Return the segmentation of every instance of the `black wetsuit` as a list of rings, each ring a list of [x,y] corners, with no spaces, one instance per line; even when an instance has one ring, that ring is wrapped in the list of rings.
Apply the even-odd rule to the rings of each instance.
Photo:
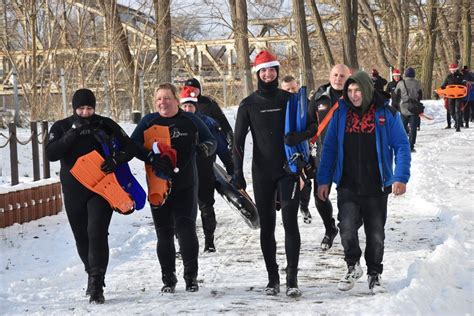
[[[291,93],[277,88],[278,84],[277,80],[264,87],[259,79],[259,90],[253,93],[242,101],[238,110],[234,132],[234,157],[235,174],[242,174],[245,141],[249,128],[252,135],[253,143],[252,176],[255,200],[259,215],[261,228],[260,235],[261,246],[270,282],[278,280],[278,267],[276,261],[276,243],[274,234],[276,221],[275,195],[277,191],[281,204],[283,224],[285,232],[285,247],[287,262],[287,276],[296,280],[300,249],[300,235],[297,220],[297,216],[299,200],[299,176],[287,173],[284,169],[286,158],[284,150],[284,133],[286,104]],[[308,125],[315,123],[308,120]]]
[[[174,236],[176,231],[182,256],[184,269],[184,280],[196,279],[198,271],[198,240],[196,232],[197,198],[198,181],[197,175],[196,158],[197,144],[208,143],[212,148],[210,152],[211,156],[216,149],[216,141],[204,123],[193,114],[179,110],[175,116],[167,118],[155,113],[148,114],[141,120],[132,134],[131,138],[140,147],[138,158],[148,163],[148,157],[149,151],[144,148],[144,131],[154,125],[165,126],[169,128],[172,148],[177,151],[177,167],[180,171],[172,175],[172,183],[171,192],[164,204],[158,207],[152,206],[151,209],[157,237],[157,253],[161,268],[163,279],[167,278],[170,274],[174,274],[176,269],[176,252],[174,242]]]
[[[91,123],[77,129],[72,128],[73,123],[80,118],[74,115],[59,121],[55,122],[51,128],[48,142],[46,146],[46,153],[49,160],[54,161],[60,160],[61,165],[60,174],[66,212],[69,220],[76,243],[77,250],[88,274],[92,276],[104,276],[107,268],[109,258],[108,229],[113,211],[108,202],[103,198],[85,187],[77,181],[70,171],[78,157],[82,156],[94,150],[105,156],[101,145],[96,136],[99,130],[108,136],[117,138],[123,149],[116,155],[121,155],[120,160],[124,162],[132,159],[136,152],[137,148],[118,124],[108,118],[97,115],[85,119]]]

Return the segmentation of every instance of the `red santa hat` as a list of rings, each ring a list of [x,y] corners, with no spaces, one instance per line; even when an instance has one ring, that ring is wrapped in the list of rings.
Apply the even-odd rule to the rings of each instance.
[[[197,89],[194,87],[188,86],[184,86],[181,91],[180,96],[180,102],[181,104],[186,103],[194,103],[194,104],[198,102],[198,89]]]
[[[253,65],[256,72],[263,68],[269,68],[271,67],[280,66],[280,64],[276,56],[265,50],[263,50],[256,55]]]
[[[449,70],[458,70],[458,65],[455,63],[453,63],[449,65]]]
[[[392,72],[392,76],[401,76],[401,73],[399,69],[395,68],[394,68]]]

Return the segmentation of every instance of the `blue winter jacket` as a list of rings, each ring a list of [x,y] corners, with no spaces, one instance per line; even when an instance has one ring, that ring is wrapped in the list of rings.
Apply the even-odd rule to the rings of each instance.
[[[377,150],[378,164],[382,182],[384,187],[390,186],[395,182],[407,183],[410,176],[411,155],[409,142],[399,112],[391,110],[387,104],[376,107],[375,117],[376,123],[375,133]],[[339,102],[339,107],[334,113],[328,128],[326,136],[323,145],[323,149],[321,161],[317,175],[317,180],[319,185],[334,183],[339,186],[342,177],[344,153],[343,147],[346,121],[346,117],[348,106],[342,98]],[[395,170],[392,166],[395,161]]]

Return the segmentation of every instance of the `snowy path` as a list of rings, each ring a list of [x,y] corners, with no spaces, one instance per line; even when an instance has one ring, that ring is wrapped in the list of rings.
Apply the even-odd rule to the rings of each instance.
[[[282,293],[275,297],[265,296],[262,292],[267,280],[259,243],[258,231],[249,229],[236,213],[230,210],[222,199],[216,194],[216,208],[218,223],[216,234],[216,254],[204,254],[200,245],[199,273],[200,291],[196,293],[185,293],[180,260],[177,267],[178,281],[177,292],[173,295],[161,295],[160,267],[156,255],[156,236],[148,208],[128,216],[114,215],[110,229],[110,260],[105,289],[106,304],[101,306],[90,305],[84,295],[86,276],[75,250],[74,241],[64,211],[58,215],[0,230],[0,310],[2,315],[38,314],[45,315],[85,314],[89,313],[115,315],[146,314],[204,313],[208,314],[225,313],[294,314],[298,313],[337,314],[474,314],[473,295],[474,262],[473,243],[474,158],[473,151],[474,127],[455,134],[454,130],[444,130],[444,110],[438,102],[428,100],[425,104],[435,117],[435,122],[423,122],[412,164],[412,175],[406,196],[389,198],[389,213],[386,229],[386,246],[383,280],[387,292],[369,296],[365,274],[350,292],[337,291],[337,281],[345,272],[339,235],[332,250],[324,253],[318,249],[324,230],[312,201],[313,224],[307,225],[299,218],[302,241],[300,261],[299,284],[304,296],[299,299],[289,299]],[[277,218],[278,261],[281,271],[282,291],[285,278],[284,234],[280,214]],[[2,176],[8,178],[7,152],[2,148]],[[134,160],[131,168],[137,172],[142,169],[141,163]],[[203,244],[202,226],[198,218],[198,236]],[[28,160],[28,150],[19,156],[21,161]],[[225,112],[231,118],[235,115],[235,108]],[[334,207],[336,193],[330,194]],[[366,244],[361,230],[361,245]],[[134,127],[125,125],[128,132]],[[251,179],[249,170],[245,178]],[[251,153],[249,145],[245,153]]]

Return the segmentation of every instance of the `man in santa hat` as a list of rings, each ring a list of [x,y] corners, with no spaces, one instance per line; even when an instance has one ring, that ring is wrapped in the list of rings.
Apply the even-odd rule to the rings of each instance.
[[[300,198],[299,183],[299,175],[291,174],[283,169],[287,161],[283,144],[294,145],[309,138],[316,133],[316,122],[309,120],[307,131],[289,133],[285,136],[285,118],[286,106],[290,93],[278,88],[279,62],[275,56],[267,51],[262,51],[255,56],[254,67],[257,73],[258,89],[250,95],[241,101],[236,117],[233,154],[235,170],[232,183],[239,189],[246,189],[246,183],[243,172],[244,150],[245,140],[249,129],[253,140],[252,176],[255,200],[259,215],[261,229],[260,234],[260,241],[268,275],[268,284],[265,289],[266,295],[276,295],[280,290],[280,281],[276,256],[275,226],[276,219],[275,196],[277,192],[280,198],[282,219],[285,232],[285,247],[287,263],[286,276],[287,296],[298,297],[302,294],[298,287],[297,277],[300,248],[300,236],[297,219],[298,207]]]
[[[461,106],[462,98],[448,98],[448,107],[450,115],[454,118],[456,132],[460,132],[460,128],[462,125],[462,121],[463,117],[462,116]],[[449,67],[450,74],[446,78],[440,87],[443,89],[450,85],[465,85],[465,80],[464,75],[460,72],[456,63],[451,63]],[[451,128],[449,119],[447,128]]]
[[[385,91],[389,93],[391,96],[391,103],[392,107],[393,107],[399,111],[399,100],[396,99],[395,89],[398,83],[401,79],[401,73],[399,69],[395,68],[394,68],[392,72],[392,81],[388,83]]]

